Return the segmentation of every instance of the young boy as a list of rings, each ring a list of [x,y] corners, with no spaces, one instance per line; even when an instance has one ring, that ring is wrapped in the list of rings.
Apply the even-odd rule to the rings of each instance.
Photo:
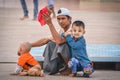
[[[68,61],[68,67],[72,69],[72,73],[70,74],[69,75],[69,76],[74,77],[76,76],[78,70],[79,71],[83,71],[84,74],[82,75],[85,77],[90,77],[88,76],[94,72],[93,65],[93,63],[89,60],[86,49],[86,43],[83,35],[85,34],[85,26],[83,22],[78,20],[78,21],[73,22],[71,30],[70,30],[63,34],[64,37],[66,37],[66,40],[68,44],[70,47],[72,54],[72,59]]]
[[[15,70],[15,74],[23,76],[27,75],[32,76],[42,76],[40,77],[44,76],[44,74],[42,70],[41,71],[41,66],[40,65],[29,52],[31,48],[31,44],[27,42],[25,42],[21,44],[18,51],[18,55],[20,56],[18,59],[17,65]]]

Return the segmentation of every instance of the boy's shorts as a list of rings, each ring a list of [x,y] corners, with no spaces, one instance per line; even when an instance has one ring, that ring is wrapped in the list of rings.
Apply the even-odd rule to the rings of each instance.
[[[84,66],[82,66],[80,62],[75,58],[72,58],[68,63],[68,67],[71,68],[76,68],[72,66],[77,64],[76,69],[77,67],[77,71],[83,71],[83,72],[85,75],[89,75],[93,73],[94,72],[93,63],[92,62]],[[75,72],[76,72],[76,71],[72,71]]]

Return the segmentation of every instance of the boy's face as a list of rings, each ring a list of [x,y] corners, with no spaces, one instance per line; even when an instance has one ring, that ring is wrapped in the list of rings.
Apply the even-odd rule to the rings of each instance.
[[[31,47],[30,43],[26,42],[25,43],[21,43],[18,50],[18,55],[20,56],[22,54],[30,51]]]
[[[72,36],[73,34],[74,38],[78,38],[82,36],[84,34],[85,30],[84,31],[83,27],[73,25],[72,28]]]
[[[25,48],[29,45],[25,44],[20,44],[20,46],[18,50],[18,54],[19,56],[26,52],[28,52],[27,48]]]
[[[21,44],[18,50],[18,54],[19,56],[23,54],[25,50],[25,46],[22,44]]]

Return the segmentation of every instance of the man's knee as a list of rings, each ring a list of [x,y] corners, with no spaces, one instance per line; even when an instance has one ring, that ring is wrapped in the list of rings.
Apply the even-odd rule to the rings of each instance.
[[[47,44],[47,46],[55,46],[56,45],[55,42],[51,41],[50,40]]]

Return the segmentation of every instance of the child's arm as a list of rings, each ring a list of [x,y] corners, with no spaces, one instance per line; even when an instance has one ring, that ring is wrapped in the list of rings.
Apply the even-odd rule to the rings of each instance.
[[[66,40],[71,47],[76,49],[81,47],[85,46],[85,41],[83,40],[74,41],[74,40],[69,34],[66,38]]]
[[[67,31],[63,33],[62,32],[62,36],[66,38],[69,34],[70,35],[72,36],[72,34],[71,30],[69,30]]]

